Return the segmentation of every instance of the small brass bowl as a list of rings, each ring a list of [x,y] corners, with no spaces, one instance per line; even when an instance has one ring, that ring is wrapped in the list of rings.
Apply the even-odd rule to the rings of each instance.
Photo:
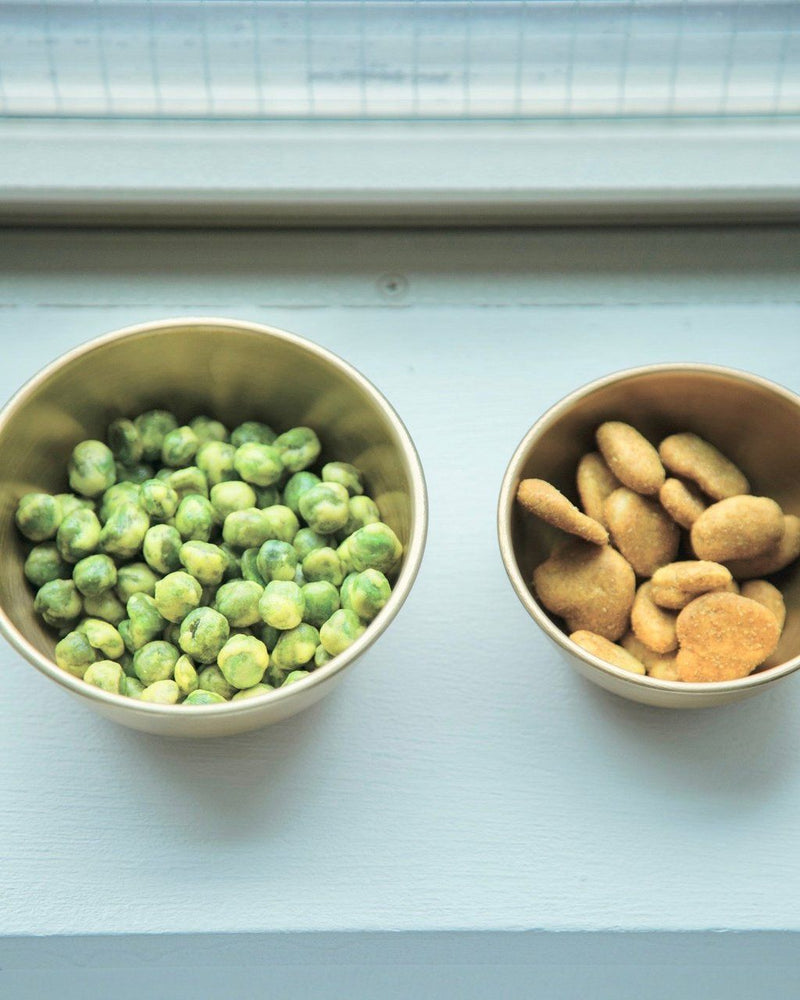
[[[408,596],[422,559],[427,525],[426,489],[420,461],[407,430],[386,400],[365,377],[333,354],[299,337],[254,323],[212,318],[178,318],[133,326],[96,339],[60,357],[28,382],[0,412],[0,569],[0,631],[33,666],[111,720],[149,733],[192,737],[225,735],[257,728],[286,718],[319,701],[389,625]],[[208,706],[155,705],[104,692],[67,673],[53,662],[54,634],[34,615],[32,590],[23,575],[24,548],[13,521],[18,497],[30,490],[64,492],[66,463],[74,444],[85,438],[104,438],[106,426],[119,415],[134,415],[154,407],[170,408],[183,420],[205,412],[232,426],[246,419],[261,419],[281,429],[307,424],[317,429],[323,444],[322,460],[340,459],[360,467],[383,516],[404,544],[402,564],[389,602],[366,631],[349,649],[299,682],[259,698]]]
[[[663,681],[631,673],[605,662],[576,645],[537,600],[531,582],[534,568],[547,558],[557,531],[535,518],[525,515],[514,501],[519,480],[533,476],[551,482],[576,503],[575,472],[580,456],[595,449],[594,432],[604,420],[628,421],[655,443],[672,433],[692,431],[707,439],[741,467],[750,480],[753,494],[773,497],[787,514],[800,514],[800,397],[786,389],[757,376],[724,367],[690,363],[652,365],[611,374],[577,390],[548,410],[529,430],[514,453],[503,480],[498,505],[498,539],[505,568],[522,605],[572,666],[589,680],[625,698],[655,706],[678,708],[710,707],[739,700],[763,690],[800,668],[800,560],[776,578],[786,602],[787,620],[778,649],[763,668],[740,680],[702,684]]]

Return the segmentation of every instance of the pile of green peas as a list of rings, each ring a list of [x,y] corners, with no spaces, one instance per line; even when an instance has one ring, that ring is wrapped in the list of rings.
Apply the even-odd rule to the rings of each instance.
[[[260,696],[300,680],[348,648],[387,603],[403,546],[364,490],[361,472],[348,462],[318,463],[322,446],[313,428],[295,427],[279,435],[263,422],[247,421],[230,431],[216,419],[199,415],[183,426],[168,410],[155,409],[131,419],[117,418],[107,429],[107,443],[89,439],[75,446],[68,464],[69,492],[53,495],[33,491],[21,497],[16,512],[17,527],[32,544],[24,564],[25,576],[36,589],[34,609],[59,635],[54,657],[60,668],[104,690],[155,704],[204,705]]]

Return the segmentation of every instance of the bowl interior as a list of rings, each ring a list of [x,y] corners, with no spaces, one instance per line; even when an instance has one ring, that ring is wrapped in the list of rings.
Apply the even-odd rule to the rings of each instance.
[[[293,336],[222,323],[187,321],[153,326],[119,337],[106,339],[35,380],[10,409],[0,427],[0,550],[6,555],[0,564],[0,605],[14,627],[41,653],[52,658],[55,636],[33,613],[33,593],[23,574],[25,548],[14,525],[14,512],[19,496],[31,490],[68,491],[65,468],[72,447],[83,438],[104,438],[106,426],[118,415],[131,416],[156,406],[173,410],[181,421],[206,412],[232,427],[246,419],[264,420],[280,432],[298,424],[316,428],[323,445],[322,461],[337,459],[358,465],[384,519],[407,547],[415,519],[414,474],[403,438],[391,412],[376,399],[368,383],[346,366]]]
[[[531,476],[550,481],[575,503],[579,503],[575,480],[576,465],[584,453],[597,450],[593,435],[599,423],[614,419],[631,423],[655,444],[669,434],[689,430],[707,439],[740,466],[750,480],[753,494],[773,497],[787,514],[800,514],[800,400],[789,392],[757,378],[727,370],[673,368],[638,371],[611,378],[588,392],[579,392],[555,406],[529,434],[515,481]],[[508,515],[511,545],[519,571],[535,602],[531,581],[534,568],[548,556],[558,531],[525,514],[512,502]],[[772,579],[782,590],[787,608],[787,619],[781,642],[766,666],[778,665],[800,654],[800,566],[796,563]]]

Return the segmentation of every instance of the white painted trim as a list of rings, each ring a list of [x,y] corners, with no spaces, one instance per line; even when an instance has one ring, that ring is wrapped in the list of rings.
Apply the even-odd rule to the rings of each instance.
[[[25,121],[8,119],[0,125],[0,222],[69,222],[253,224],[436,223],[530,223],[612,221],[786,220],[800,218],[800,122],[789,119],[727,121],[637,121],[549,123],[313,123]]]

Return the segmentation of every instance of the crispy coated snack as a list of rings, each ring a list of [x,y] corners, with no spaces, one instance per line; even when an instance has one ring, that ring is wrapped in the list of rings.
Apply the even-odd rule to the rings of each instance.
[[[659,498],[663,507],[678,524],[687,530],[691,528],[694,522],[706,508],[707,504],[699,490],[694,485],[685,483],[675,478],[667,478],[659,492]]]
[[[736,579],[744,580],[771,575],[783,569],[800,556],[800,517],[793,515],[785,515],[784,520],[784,533],[779,542],[774,548],[759,556],[751,559],[727,560],[726,565]]]
[[[621,485],[619,481],[608,467],[602,456],[596,451],[583,456],[578,464],[576,477],[577,481],[577,487],[583,509],[587,515],[605,526],[603,518],[603,505],[608,496]]]
[[[628,488],[622,487],[609,496],[604,507],[605,518],[615,545],[630,563],[639,576],[649,577],[661,566],[673,561],[677,554],[680,538],[678,527],[656,500],[644,497]]]
[[[651,592],[651,600],[658,606],[665,609],[676,610],[680,610],[687,606],[691,601],[695,599],[698,595],[687,592],[676,587],[668,586],[656,586],[654,585]]]
[[[648,676],[663,680],[674,681],[679,680],[676,665],[677,653],[660,654],[648,648],[633,632],[629,632],[621,639],[621,646],[644,665]]]
[[[676,587],[658,586],[654,584],[651,594],[651,600],[660,607],[672,610],[680,610],[685,607],[700,594],[686,591]],[[731,579],[725,585],[708,590],[707,593],[713,593],[726,592],[738,594],[739,588],[736,582]]]
[[[666,610],[654,603],[651,595],[652,583],[648,581],[640,586],[636,593],[631,613],[631,627],[637,638],[654,652],[662,654],[671,652],[679,647],[676,629],[677,613]]]
[[[709,496],[718,500],[737,495],[749,493],[750,489],[748,481],[741,471],[712,445],[693,433],[680,433],[668,437],[660,444],[659,453],[661,460],[668,470],[679,476],[692,480]]]
[[[534,571],[533,582],[539,600],[549,611],[564,618],[569,632],[586,629],[611,640],[619,639],[628,628],[629,617],[635,590],[635,575],[633,569],[623,556],[608,546],[599,547],[579,540],[570,540],[555,550],[552,555]]]
[[[678,616],[676,628],[680,646],[677,657],[677,667],[680,679],[689,682],[708,682],[730,680],[746,676],[772,653],[776,647],[780,636],[777,620],[771,611],[751,599],[728,593],[704,594],[690,603]]]
[[[603,660],[628,671],[642,675],[646,672],[644,664],[621,646],[611,642],[602,636],[587,630],[579,630],[572,633],[569,638],[584,649]]]
[[[742,596],[753,600],[769,609],[775,616],[781,632],[785,623],[786,611],[784,600],[780,591],[766,580],[750,580],[743,584],[741,591]]]
[[[557,528],[597,545],[606,545],[609,540],[608,533],[602,524],[583,513],[552,485],[540,479],[526,479],[520,482],[517,493],[517,500],[525,510]]]
[[[652,580],[653,586],[658,588],[665,587],[676,588],[694,596],[724,587],[732,578],[730,571],[724,566],[716,562],[699,560],[688,560],[673,563],[663,566],[654,573]]]
[[[695,522],[691,530],[692,547],[699,559],[719,562],[755,558],[773,549],[780,541],[784,532],[783,512],[777,503],[769,498],[740,495],[722,500],[710,506]]]
[[[665,480],[665,472],[657,451],[643,435],[629,424],[617,421],[609,421],[601,425],[596,432],[596,440],[602,455],[612,472],[623,485],[638,493],[648,495],[657,494]]]

